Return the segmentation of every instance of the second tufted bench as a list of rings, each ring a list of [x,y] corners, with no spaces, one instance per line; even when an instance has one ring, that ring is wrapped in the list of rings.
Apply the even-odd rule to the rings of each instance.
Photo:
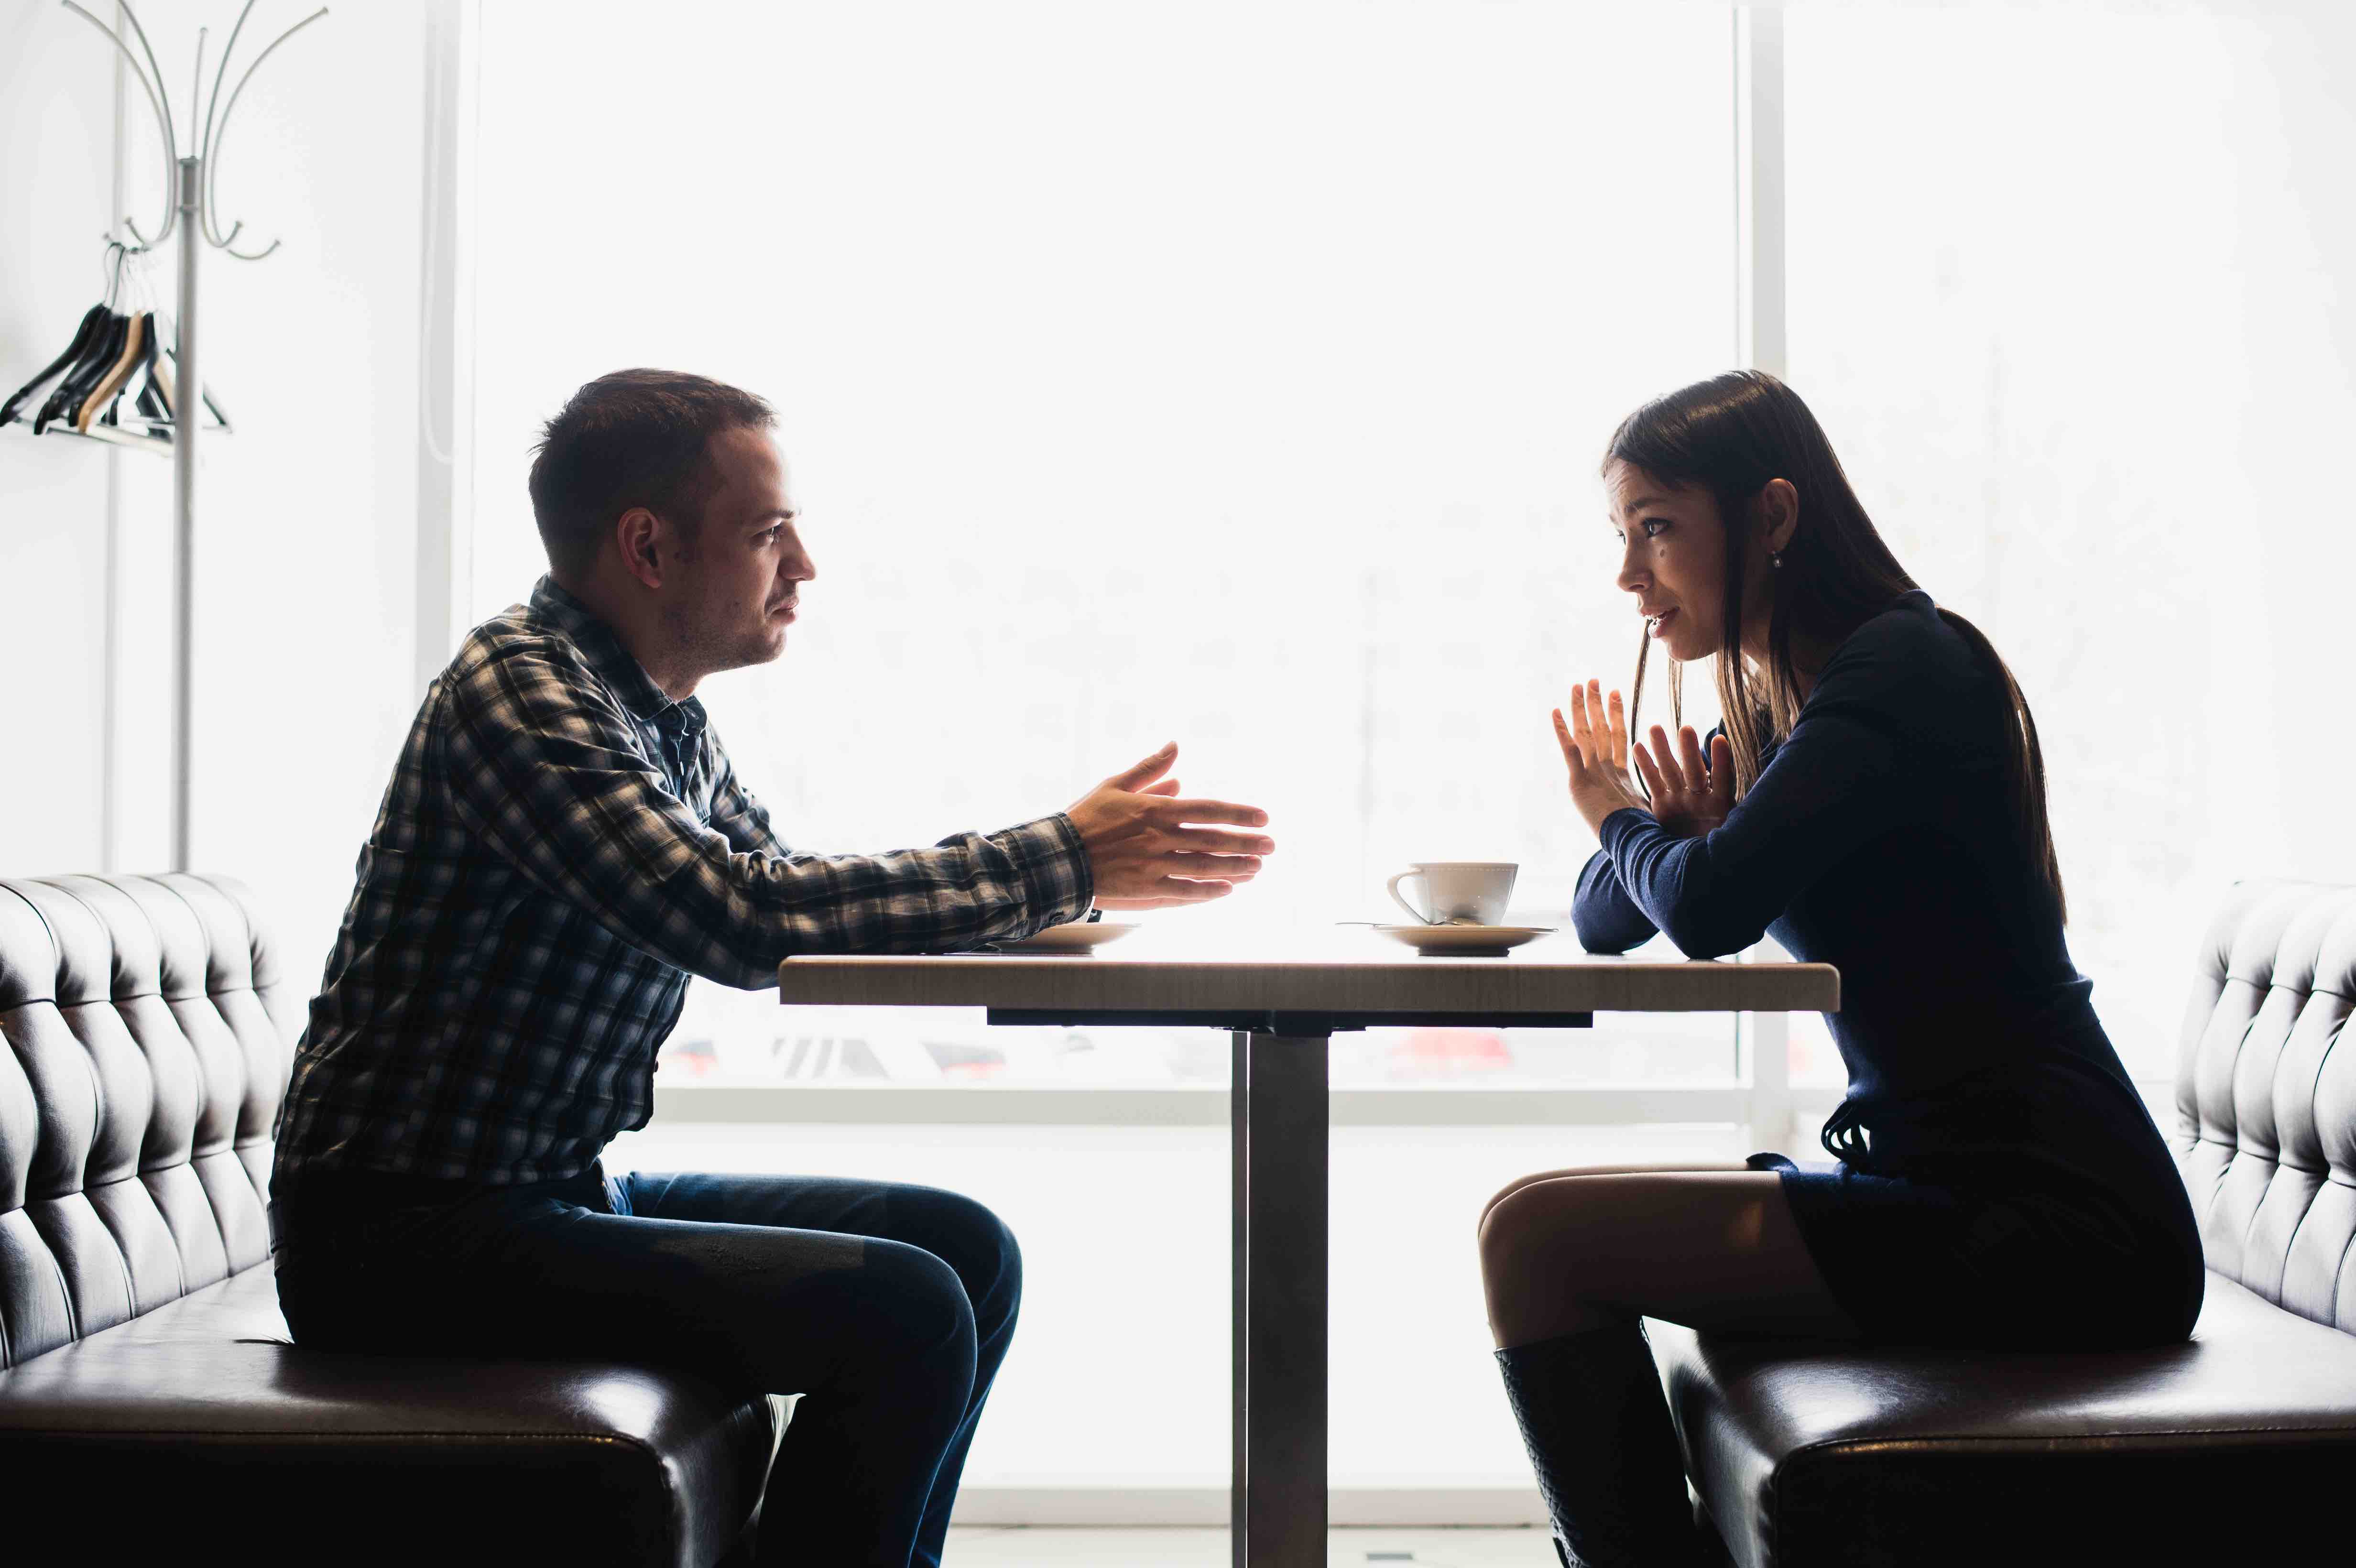
[[[2188,1344],[2106,1354],[1999,1353],[1747,1340],[1655,1324],[1652,1335],[1702,1509],[1741,1568],[2189,1563],[2221,1556],[2283,1556],[2344,1535],[2356,1446],[2356,1043],[2342,1039],[2356,993],[2356,889],[2275,881],[2241,884],[2211,927],[2183,1032],[2173,1146],[2201,1226],[2209,1272],[2203,1312]]]
[[[651,1366],[330,1355],[292,1347],[276,1307],[265,1221],[272,1125],[290,1065],[294,1008],[244,890],[226,879],[177,876],[0,882],[0,1462],[16,1539],[29,1542],[44,1522],[79,1557],[101,1562],[220,1553],[254,1563],[531,1563],[662,1564],[705,1568],[740,1546],[757,1505],[778,1426],[772,1400]]]

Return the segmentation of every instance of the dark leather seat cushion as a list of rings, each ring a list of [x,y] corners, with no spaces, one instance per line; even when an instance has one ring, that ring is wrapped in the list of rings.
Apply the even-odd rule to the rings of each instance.
[[[1699,1335],[1670,1324],[1649,1326],[1696,1488],[1735,1562],[1748,1568],[1775,1564],[2007,1563],[2109,1561],[2187,1562],[2198,1552],[2282,1547],[2301,1537],[2344,1540],[2350,1481],[2356,1478],[2356,1337],[2288,1312],[2212,1271],[2203,1310],[2190,1342],[2141,1351],[2059,1354],[1821,1345]]]
[[[260,1540],[277,1554],[316,1541],[316,1562],[403,1561],[427,1568],[451,1563],[712,1563],[728,1550],[755,1505],[775,1444],[776,1418],[769,1400],[724,1392],[690,1375],[610,1364],[469,1361],[311,1352],[289,1345],[266,1264],[0,1372],[0,1469],[10,1495],[111,1562],[149,1551],[180,1556],[206,1539],[211,1518],[225,1555]]]

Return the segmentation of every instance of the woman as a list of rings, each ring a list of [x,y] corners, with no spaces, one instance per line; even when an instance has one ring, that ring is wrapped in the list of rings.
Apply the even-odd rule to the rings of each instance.
[[[2194,1219],[2168,1150],[2098,1022],[2063,943],[2063,891],[2047,824],[2038,733],[2018,686],[1984,635],[1914,586],[1874,529],[1808,408],[1771,375],[1723,375],[1643,406],[1614,434],[1602,469],[1628,590],[1672,667],[1713,656],[1724,723],[1705,747],[1691,727],[1632,747],[1633,713],[1590,681],[1554,718],[1574,805],[1602,842],[1580,879],[1574,924],[1590,951],[1620,953],[1663,931],[1692,959],[1729,955],[1771,933],[1795,956],[1839,967],[1843,1010],[1826,1017],[1850,1074],[1847,1096],[1822,1133],[1834,1164],[1800,1168],[1774,1154],[1720,1167],[1573,1169],[1530,1176],[1494,1198],[1480,1223],[1481,1255],[1498,1360],[1566,1561],[1597,1567],[1688,1561],[1696,1548],[1676,1442],[1639,1323],[1647,1314],[1708,1330],[2008,1346],[2133,1346],[2182,1339],[2200,1308],[2203,1271]]]

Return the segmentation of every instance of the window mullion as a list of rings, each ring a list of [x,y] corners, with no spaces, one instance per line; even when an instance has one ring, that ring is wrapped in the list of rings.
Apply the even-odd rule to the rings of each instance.
[[[1733,8],[1733,69],[1736,172],[1737,363],[1783,378],[1787,372],[1785,293],[1785,194],[1783,115],[1783,19],[1779,7],[1740,5]]]

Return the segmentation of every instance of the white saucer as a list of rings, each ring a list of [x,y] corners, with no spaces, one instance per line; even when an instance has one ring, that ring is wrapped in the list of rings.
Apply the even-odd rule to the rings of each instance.
[[[1494,955],[1553,933],[1558,927],[1538,927],[1429,924],[1376,924],[1372,928],[1379,933],[1416,948],[1420,955]]]
[[[1052,926],[1025,940],[992,944],[997,952],[1023,954],[1066,954],[1085,952],[1118,939],[1137,929],[1138,923],[1080,921]]]

